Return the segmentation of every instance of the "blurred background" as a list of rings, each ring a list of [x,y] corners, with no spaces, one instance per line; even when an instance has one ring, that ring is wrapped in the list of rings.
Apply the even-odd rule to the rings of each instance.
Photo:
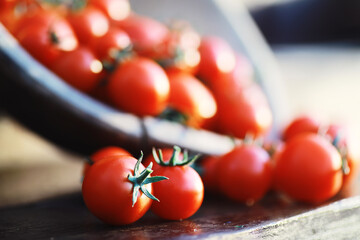
[[[358,45],[360,26],[360,19],[357,15],[360,5],[357,1],[342,0],[242,0],[256,23],[273,52],[283,79],[284,93],[290,118],[302,114],[313,114],[324,122],[333,122],[346,124],[355,140],[360,134],[360,113],[358,109],[360,84],[360,49]],[[32,201],[58,194],[81,190],[82,156],[61,149],[27,129],[5,113],[0,113],[0,207]]]

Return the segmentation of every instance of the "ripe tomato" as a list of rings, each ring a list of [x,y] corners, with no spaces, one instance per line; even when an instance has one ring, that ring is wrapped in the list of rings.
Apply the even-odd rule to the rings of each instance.
[[[213,192],[218,191],[218,174],[217,169],[218,171],[217,165],[219,161],[220,157],[218,156],[209,156],[201,160],[199,167],[200,167],[200,175],[204,184],[205,189]]]
[[[156,56],[158,51],[162,48],[162,45],[168,37],[169,31],[165,25],[151,18],[133,14],[122,21],[120,21],[117,25],[126,32],[127,32],[131,40],[134,45],[134,50],[138,53],[143,56],[150,57]]]
[[[198,50],[200,43],[201,39],[199,34],[192,28],[190,24],[184,21],[176,21],[170,25],[169,30],[170,31],[164,43],[159,47],[154,56],[151,56],[158,62],[166,69],[176,70],[180,70],[192,74],[196,74],[200,60],[200,54]]]
[[[94,52],[98,58],[99,59],[104,62],[105,61],[112,62],[117,58],[120,51],[130,46],[131,42],[129,37],[126,32],[118,28],[111,27],[107,33],[101,37],[90,40],[90,45]]]
[[[276,159],[275,166],[275,184],[276,188],[295,200],[312,203],[319,203],[327,200],[335,195],[341,188],[343,176],[341,166],[341,157],[339,153],[333,145],[323,137],[312,133],[304,133],[292,138],[284,145],[282,150]]]
[[[162,155],[162,158],[165,163],[168,163],[172,157],[174,153],[174,150],[171,148],[164,148],[160,150]],[[151,162],[153,165],[153,170],[154,170],[160,167],[160,166],[156,161],[154,158],[153,154],[150,154],[144,159],[143,164],[144,166],[148,166]],[[178,157],[176,158],[180,161],[184,160],[183,159],[183,153],[180,152]]]
[[[97,85],[101,79],[103,70],[101,62],[97,60],[93,53],[88,48],[84,47],[79,47],[73,51],[66,53],[62,54],[57,60],[51,67],[52,70],[64,80],[74,87],[84,92],[89,92],[93,90]]]
[[[154,170],[153,175],[156,176],[164,176],[169,178],[169,180],[155,183],[153,185],[154,194],[160,199],[160,202],[153,202],[151,209],[154,213],[162,218],[170,220],[179,220],[191,217],[200,207],[202,203],[204,195],[204,187],[200,176],[194,169],[187,165],[189,160],[186,155],[181,163],[175,157],[179,154],[174,154],[175,158],[173,158],[166,164]],[[176,149],[173,151],[181,151]]]
[[[83,44],[88,44],[91,39],[98,37],[104,36],[107,32],[109,28],[109,22],[106,16],[98,9],[91,6],[87,6],[77,11],[73,11],[68,14],[67,18],[74,30],[79,40]]]
[[[218,110],[216,115],[217,127],[220,132],[240,138],[244,138],[248,134],[253,134],[255,137],[265,135],[271,127],[272,123],[272,114],[266,98],[260,87],[254,83],[244,88],[235,88],[226,92],[218,92],[214,94],[217,101]]]
[[[91,155],[89,161],[91,161],[93,165],[96,162],[109,157],[120,155],[126,155],[131,156],[131,154],[129,152],[122,148],[114,146],[108,146],[97,151]],[[84,166],[84,173],[83,175],[85,176],[91,166],[89,163],[85,163]]]
[[[224,193],[228,197],[233,200],[248,204],[252,204],[262,198],[270,188],[272,182],[273,170],[269,154],[261,147],[251,144],[243,144],[236,147],[228,153],[220,157],[219,161],[217,164],[217,172],[218,184],[220,191]]]
[[[22,46],[35,58],[40,62],[49,68],[56,61],[63,52],[68,52],[73,50],[78,47],[78,42],[76,37],[71,27],[68,22],[64,19],[57,17],[53,16],[53,21],[50,20],[41,22],[34,19],[34,24],[28,24],[20,29],[19,30],[16,35],[16,37]]]
[[[120,21],[124,19],[130,15],[131,9],[130,4],[128,0],[89,0],[90,5],[94,6],[101,10],[110,20],[115,21]]]
[[[178,71],[169,71],[168,75],[170,83],[170,94],[168,102],[168,106],[173,109],[179,112],[185,116],[185,124],[189,126],[197,127],[201,127],[204,120],[212,118],[215,114],[217,110],[217,107],[215,99],[210,90],[202,83],[197,79],[191,75],[187,73]]]
[[[169,81],[163,69],[156,63],[150,59],[138,57],[123,63],[117,68],[109,78],[109,82],[107,88],[109,95],[109,97],[118,108],[141,116],[150,115],[157,115],[164,110],[168,99],[170,89],[169,85]]]
[[[157,200],[152,194],[152,185],[148,183],[167,179],[162,177],[148,177],[152,171],[150,167],[145,169],[141,162],[141,157],[139,160],[127,155],[117,155],[96,162],[91,166],[84,179],[82,187],[83,198],[87,207],[96,217],[105,222],[112,225],[120,225],[133,223],[144,215],[151,206],[151,199]]]
[[[284,130],[282,134],[282,138],[286,141],[295,136],[301,133],[310,132],[315,133],[319,132],[320,124],[315,118],[308,116],[304,115],[306,116],[300,116],[292,120]]]
[[[239,54],[236,54],[236,61],[234,69],[229,72],[217,72],[217,75],[212,78],[215,79],[211,82],[209,87],[215,92],[225,92],[223,93],[234,91],[231,89],[245,88],[253,83],[253,69],[251,65],[245,57]]]
[[[213,85],[213,81],[217,81],[216,77],[221,73],[229,73],[233,71],[236,65],[236,57],[235,53],[228,43],[223,39],[218,37],[210,36],[203,37],[199,48],[200,56],[200,61],[198,73],[199,77],[206,83],[210,86]]]

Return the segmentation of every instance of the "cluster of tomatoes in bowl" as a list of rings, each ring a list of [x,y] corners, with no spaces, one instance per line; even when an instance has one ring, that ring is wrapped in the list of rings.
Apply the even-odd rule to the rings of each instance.
[[[253,68],[245,56],[234,51],[227,41],[217,36],[201,36],[189,23],[182,21],[175,21],[166,25],[154,19],[134,13],[128,0],[69,0],[57,1],[19,0],[2,0],[0,11],[0,20],[31,55],[73,87],[123,111],[132,113],[140,117],[152,116],[178,122],[196,128],[202,128],[237,137],[242,138],[249,132],[256,136],[266,135],[272,124],[272,114],[265,96],[258,84],[254,81]]]

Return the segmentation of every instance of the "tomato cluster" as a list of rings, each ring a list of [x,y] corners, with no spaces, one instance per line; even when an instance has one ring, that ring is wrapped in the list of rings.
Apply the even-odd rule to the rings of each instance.
[[[153,116],[179,122],[195,128],[203,128],[240,138],[250,133],[256,136],[264,136],[272,125],[272,115],[264,93],[254,80],[253,68],[245,56],[235,51],[223,38],[211,36],[202,36],[194,30],[190,24],[181,20],[166,25],[154,19],[134,13],[128,0],[72,0],[68,1],[7,0],[1,1],[0,20],[30,54],[72,86],[123,111],[130,112],[139,116]]]
[[[230,152],[222,156],[213,156],[204,158],[200,163],[203,181],[206,189],[210,191],[221,193],[233,200],[251,205],[262,198],[269,190],[274,190],[282,193],[291,199],[298,201],[317,204],[325,201],[338,194],[340,190],[350,186],[358,172],[359,161],[351,152],[349,146],[349,139],[340,125],[331,124],[327,126],[320,124],[314,117],[304,116],[296,117],[282,132],[281,137],[282,141],[276,144],[260,144],[252,139],[245,139]]]
[[[191,217],[200,207],[202,203],[204,195],[204,187],[200,176],[189,164],[196,160],[197,156],[189,158],[187,152],[182,153],[180,148],[175,145],[173,149],[165,149],[157,151],[153,149],[153,155],[149,155],[144,162],[146,169],[141,162],[142,155],[138,161],[129,153],[122,148],[111,146],[99,150],[92,155],[89,159],[90,164],[85,164],[84,171],[84,178],[82,189],[84,201],[89,210],[98,218],[106,223],[113,225],[121,225],[133,223],[139,219],[151,208],[151,211],[163,219],[174,220],[181,220]]]

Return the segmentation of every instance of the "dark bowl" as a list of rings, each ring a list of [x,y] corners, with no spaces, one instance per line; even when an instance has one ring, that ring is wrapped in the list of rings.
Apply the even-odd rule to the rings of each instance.
[[[140,149],[146,152],[154,146],[159,147],[168,147],[176,145],[194,152],[206,154],[222,154],[232,149],[234,145],[233,140],[226,136],[203,130],[194,129],[175,123],[150,117],[140,118],[134,115],[117,110],[98,101],[80,92],[69,85],[35,60],[22,48],[14,38],[0,23],[0,105],[4,110],[23,124],[63,148],[82,154],[88,154],[101,147],[108,145],[119,145],[138,155]],[[159,0],[153,1],[131,0],[133,11],[164,21],[175,18],[185,19],[199,29],[201,34],[208,34],[221,36],[228,40],[235,50],[243,52],[255,66],[257,80],[268,96],[275,118],[275,123],[271,136],[275,134],[277,124],[284,114],[283,102],[279,97],[281,93],[281,83],[275,62],[271,52],[243,6],[238,4],[236,11],[223,2],[203,0],[195,1],[177,1]],[[150,6],[162,6],[156,8]]]

